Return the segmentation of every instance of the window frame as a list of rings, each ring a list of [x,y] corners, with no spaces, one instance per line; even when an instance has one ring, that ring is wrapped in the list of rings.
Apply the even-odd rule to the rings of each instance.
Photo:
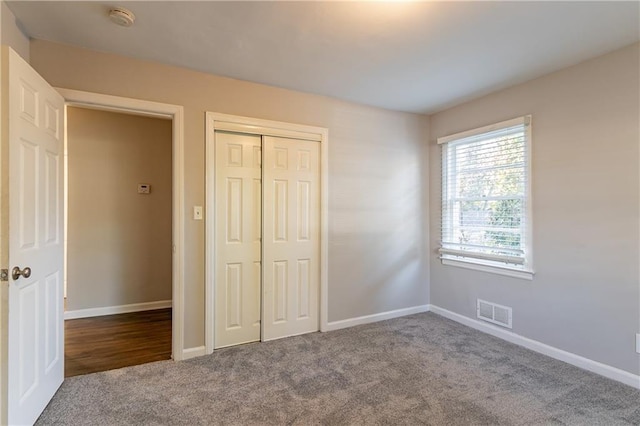
[[[528,280],[532,280],[534,275],[533,262],[532,225],[533,221],[532,174],[531,160],[532,144],[532,118],[530,114],[520,117],[469,130],[438,138],[437,142],[441,147],[441,205],[440,220],[441,226],[440,233],[440,245],[438,252],[442,264],[452,266],[514,277]],[[448,164],[448,144],[466,138],[513,127],[519,125],[523,125],[525,134],[524,151],[525,156],[524,163],[525,182],[524,195],[525,206],[524,213],[525,222],[522,231],[525,243],[522,249],[524,253],[522,265],[512,264],[490,259],[490,255],[484,255],[478,250],[475,257],[465,256],[459,253],[455,254],[456,250],[443,247],[444,233],[444,217],[445,211],[441,208],[449,198],[450,190],[448,179],[449,175]]]

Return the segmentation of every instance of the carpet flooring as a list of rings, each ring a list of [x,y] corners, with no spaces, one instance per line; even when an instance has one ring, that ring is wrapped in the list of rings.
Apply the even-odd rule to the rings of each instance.
[[[316,333],[269,342],[244,345],[220,350],[211,355],[180,362],[164,361],[70,378],[66,380],[38,421],[38,425],[307,425],[314,424],[337,425],[607,425],[640,424],[640,391],[466,327],[431,313],[424,313],[327,333]]]

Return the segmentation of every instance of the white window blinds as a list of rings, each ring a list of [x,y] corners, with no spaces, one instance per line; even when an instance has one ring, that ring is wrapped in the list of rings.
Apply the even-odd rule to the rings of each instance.
[[[442,147],[442,240],[440,252],[443,259],[465,260],[488,265],[496,264],[525,269],[530,268],[530,200],[529,177],[530,115],[494,125],[442,138],[438,142]]]

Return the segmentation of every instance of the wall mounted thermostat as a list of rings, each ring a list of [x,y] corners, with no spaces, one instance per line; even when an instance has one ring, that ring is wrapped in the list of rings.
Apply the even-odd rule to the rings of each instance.
[[[149,194],[150,192],[151,185],[149,184],[138,184],[138,193],[141,194]]]

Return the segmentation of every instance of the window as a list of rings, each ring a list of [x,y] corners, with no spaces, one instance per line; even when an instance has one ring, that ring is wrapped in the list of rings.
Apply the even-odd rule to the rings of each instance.
[[[440,253],[443,264],[458,266],[530,279],[532,278],[530,194],[530,129],[531,117],[527,116],[485,127],[441,138],[437,141],[442,147],[442,239]]]

